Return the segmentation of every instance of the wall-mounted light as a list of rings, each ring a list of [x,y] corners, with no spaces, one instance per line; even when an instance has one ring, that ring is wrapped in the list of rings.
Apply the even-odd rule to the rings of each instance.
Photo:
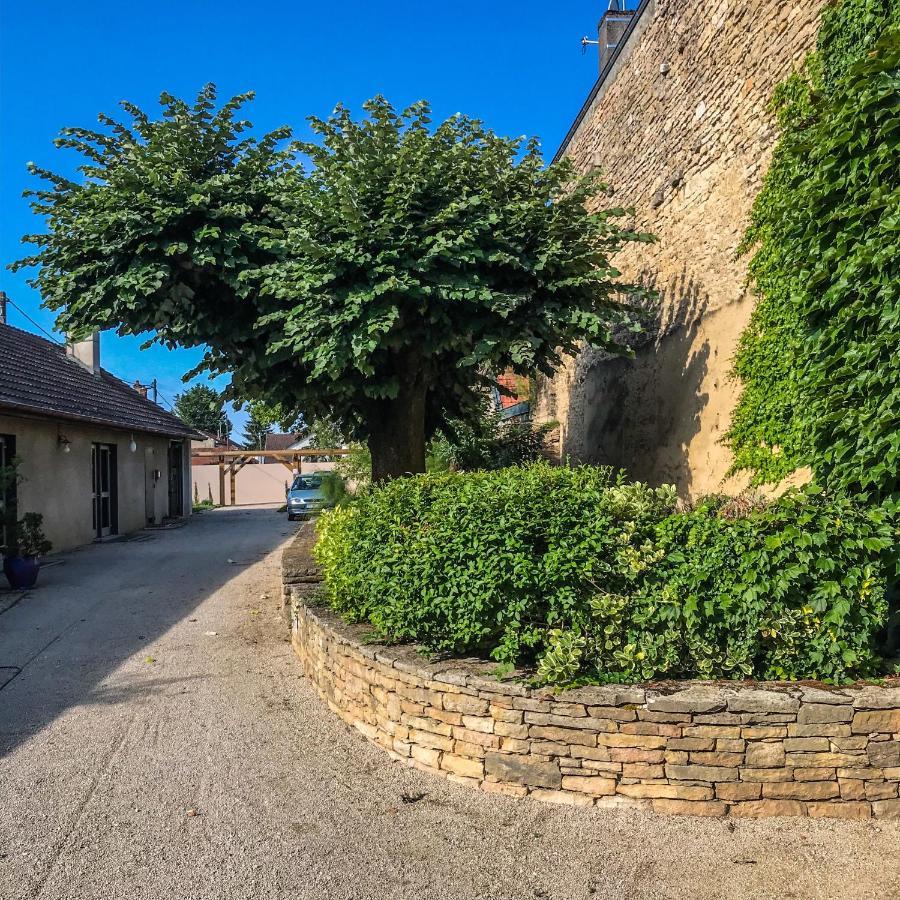
[[[71,453],[71,441],[64,435],[60,432],[59,425],[57,437],[58,449],[65,453]]]
[[[133,433],[129,444],[129,448],[130,452],[135,453],[137,449],[137,445]]]

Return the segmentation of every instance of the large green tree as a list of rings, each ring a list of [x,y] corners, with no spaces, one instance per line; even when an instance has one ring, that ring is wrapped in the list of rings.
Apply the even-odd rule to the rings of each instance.
[[[602,188],[596,176],[578,177],[568,161],[544,167],[537,142],[498,137],[478,121],[458,115],[433,128],[424,101],[398,113],[381,97],[364,104],[368,116],[358,123],[340,106],[327,121],[310,119],[316,141],[287,144],[287,127],[256,139],[241,136],[250,124],[236,118],[249,93],[216,108],[215,89],[209,85],[193,104],[162,94],[162,117],[155,120],[127,102],[128,125],[101,116],[101,130],[65,129],[58,143],[88,157],[77,181],[35,168],[48,187],[35,193],[34,209],[47,217],[47,233],[27,237],[39,250],[20,264],[41,267],[33,281],[67,333],[112,327],[127,335],[151,330],[161,344],[207,347],[201,370],[231,374],[231,396],[259,399],[333,421],[351,438],[369,441],[376,480],[424,470],[426,437],[447,417],[466,418],[478,405],[479,391],[494,371],[549,374],[582,339],[605,349],[619,350],[611,329],[628,318],[629,285],[622,284],[608,257],[626,241],[648,238],[616,226],[613,210],[589,214],[585,202]]]
[[[174,412],[185,422],[193,427],[210,434],[226,436],[231,433],[231,423],[226,414],[224,406],[225,401],[221,393],[206,385],[198,384],[175,396],[173,406]]]

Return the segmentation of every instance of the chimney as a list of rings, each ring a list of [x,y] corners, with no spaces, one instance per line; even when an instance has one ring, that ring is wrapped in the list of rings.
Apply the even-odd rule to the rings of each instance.
[[[627,9],[627,0],[609,0],[608,8],[603,14],[598,24],[599,62],[599,70],[601,74],[615,52],[635,12]]]
[[[67,355],[72,358],[95,375],[100,375],[100,337],[99,332],[95,332],[88,338],[80,341],[67,343],[66,348]]]
[[[148,395],[149,386],[145,386],[138,380],[133,384],[133,389],[146,399]]]
[[[0,324],[7,324],[7,295],[5,291],[0,291]]]

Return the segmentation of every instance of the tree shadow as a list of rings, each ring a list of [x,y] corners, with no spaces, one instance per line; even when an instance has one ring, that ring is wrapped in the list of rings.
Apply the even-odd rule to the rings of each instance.
[[[197,611],[196,626],[199,634],[222,627],[218,622],[229,614],[221,606],[196,611],[209,597],[279,546],[288,532],[283,518],[272,509],[221,509],[192,519],[185,528],[142,533],[139,540],[91,545],[61,556],[62,563],[41,571],[39,586],[0,617],[0,665],[15,673],[0,688],[0,758],[23,744],[73,707],[116,704],[169,692],[184,693],[198,676],[161,678],[153,673],[150,647],[157,638]],[[115,672],[147,649],[147,675],[136,669]]]
[[[666,483],[675,484],[681,493],[690,494],[693,480],[687,449],[701,428],[701,414],[710,400],[705,385],[711,351],[709,340],[700,337],[701,322],[709,307],[709,296],[704,287],[684,270],[660,289],[653,274],[642,272],[640,283],[659,292],[657,303],[646,309],[648,324],[644,334],[628,341],[634,355],[629,359],[587,349],[576,360],[568,401],[568,414],[564,453],[579,461],[625,469],[631,478],[655,485]]]

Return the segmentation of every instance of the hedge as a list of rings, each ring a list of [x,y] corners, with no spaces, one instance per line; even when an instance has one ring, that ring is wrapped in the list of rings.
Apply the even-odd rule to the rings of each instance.
[[[345,619],[369,623],[380,639],[418,643],[431,652],[489,655],[503,664],[536,664],[539,679],[565,684],[577,679],[617,681],[678,677],[845,680],[870,674],[877,668],[876,638],[887,618],[885,553],[895,542],[895,527],[884,509],[866,508],[811,487],[790,493],[767,507],[743,509],[739,503],[716,497],[681,512],[672,487],[651,488],[601,467],[559,468],[540,464],[496,471],[415,476],[370,489],[348,505],[321,517],[316,555],[324,571],[328,601]]]

